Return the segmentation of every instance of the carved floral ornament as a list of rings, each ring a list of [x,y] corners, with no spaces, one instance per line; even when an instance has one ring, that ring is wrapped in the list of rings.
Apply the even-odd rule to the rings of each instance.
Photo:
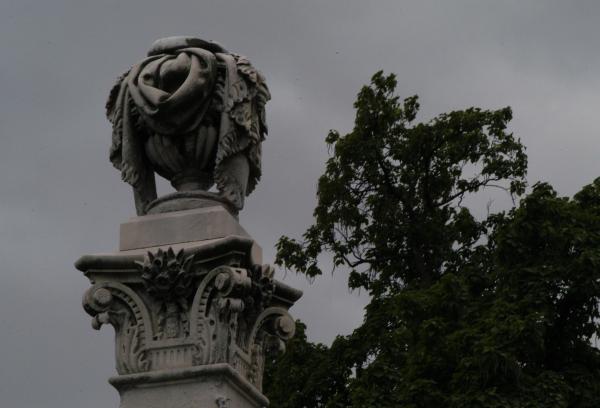
[[[92,286],[84,296],[84,308],[92,317],[92,325],[96,330],[105,324],[113,325],[116,333],[117,371],[122,374],[227,362],[259,389],[261,388],[265,353],[284,348],[284,343],[294,335],[295,323],[284,307],[275,304],[273,296],[276,285],[273,279],[273,268],[266,265],[256,265],[248,269],[231,266],[219,266],[207,272],[194,267],[194,257],[170,249],[147,254],[143,262],[138,262],[131,266],[137,269],[139,278],[136,283],[100,282]]]

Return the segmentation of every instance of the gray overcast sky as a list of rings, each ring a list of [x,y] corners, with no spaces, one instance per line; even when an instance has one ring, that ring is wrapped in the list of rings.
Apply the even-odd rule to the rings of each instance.
[[[359,88],[379,69],[398,74],[401,95],[420,94],[423,120],[448,110],[476,105],[486,108],[514,107],[513,129],[528,147],[531,181],[550,181],[561,194],[570,195],[600,175],[599,149],[600,65],[600,1],[432,1],[298,0],[210,1],[192,0],[1,0],[0,5],[0,318],[0,405],[13,408],[54,407],[104,408],[118,405],[116,392],[105,382],[114,373],[113,330],[93,331],[79,301],[89,282],[72,265],[83,253],[106,252],[116,249],[119,223],[134,215],[131,193],[107,159],[111,128],[104,117],[104,102],[115,78],[144,55],[151,43],[159,37],[183,34],[214,40],[248,57],[266,76],[274,99],[267,105],[270,134],[264,146],[264,178],[240,217],[243,225],[263,246],[267,261],[274,256],[273,245],[281,234],[296,236],[310,223],[316,182],[327,154],[323,141],[328,129],[350,130],[353,119],[352,103]],[[308,323],[310,339],[329,343],[337,333],[347,333],[361,321],[364,297],[346,292],[344,273],[324,276],[312,285],[288,272],[285,281],[306,291],[292,314]]]

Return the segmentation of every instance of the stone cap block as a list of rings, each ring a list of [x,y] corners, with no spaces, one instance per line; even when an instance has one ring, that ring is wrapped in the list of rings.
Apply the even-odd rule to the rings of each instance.
[[[120,240],[119,251],[126,251],[154,247],[212,240],[233,235],[238,236],[249,237],[249,235],[242,227],[234,216],[221,206],[203,208],[135,217],[120,225]]]

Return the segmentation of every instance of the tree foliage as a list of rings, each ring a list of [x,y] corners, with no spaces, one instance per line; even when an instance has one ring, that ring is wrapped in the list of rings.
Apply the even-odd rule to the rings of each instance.
[[[598,333],[598,306],[600,294],[600,179],[570,199],[559,197],[549,184],[537,183],[525,197],[527,158],[522,144],[506,128],[512,116],[510,108],[491,111],[474,108],[443,114],[425,123],[415,123],[419,106],[417,96],[401,100],[395,95],[396,79],[380,72],[357,94],[355,128],[344,136],[332,130],[326,139],[332,154],[319,181],[314,223],[300,241],[284,237],[279,240],[277,263],[311,277],[322,274],[317,257],[323,253],[331,253],[335,266],[349,269],[349,288],[363,288],[370,296],[363,323],[349,336],[339,336],[330,347],[308,343],[303,326],[280,362],[270,362],[265,388],[276,407],[595,407],[600,405],[600,353],[590,342]],[[468,197],[486,188],[501,188],[520,201],[513,209],[477,218],[463,203]]]

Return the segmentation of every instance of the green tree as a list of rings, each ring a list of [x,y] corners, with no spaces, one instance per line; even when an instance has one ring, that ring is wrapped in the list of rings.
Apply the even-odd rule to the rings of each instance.
[[[330,253],[335,266],[349,269],[349,288],[367,290],[370,296],[363,323],[350,336],[339,336],[329,348],[307,342],[302,325],[299,338],[290,344],[289,355],[269,364],[265,389],[276,407],[600,407],[600,354],[589,342],[598,331],[600,284],[600,180],[585,188],[572,199],[560,198],[548,184],[536,184],[525,198],[527,160],[522,143],[506,130],[512,115],[509,108],[492,111],[475,108],[443,114],[428,122],[414,123],[419,107],[417,96],[401,101],[395,93],[396,79],[380,72],[357,94],[355,128],[344,136],[332,130],[326,140],[332,154],[319,181],[315,221],[300,241],[284,237],[279,240],[277,263],[311,277],[320,276],[319,254]],[[520,201],[513,209],[477,219],[463,203],[485,188],[501,188]],[[302,395],[304,399],[288,399],[289,395]]]

